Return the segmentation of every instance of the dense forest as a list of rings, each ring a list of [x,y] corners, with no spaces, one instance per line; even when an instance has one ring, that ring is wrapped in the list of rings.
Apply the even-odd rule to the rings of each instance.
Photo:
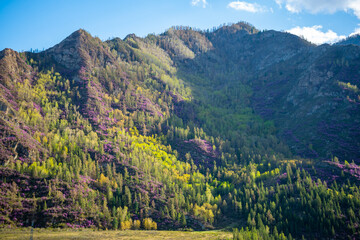
[[[235,239],[355,239],[360,237],[360,108],[360,46],[349,44],[315,46],[291,34],[273,31],[259,31],[248,23],[241,22],[204,31],[183,27],[172,27],[162,34],[140,38],[134,35],[102,41],[83,30],[76,31],[56,46],[41,52],[16,52],[7,48],[0,53],[0,227],[13,227],[64,228],[194,230],[225,229],[232,231]]]

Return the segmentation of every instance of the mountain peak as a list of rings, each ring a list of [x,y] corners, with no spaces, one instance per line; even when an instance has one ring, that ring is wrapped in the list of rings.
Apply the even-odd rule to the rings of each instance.
[[[124,39],[124,41],[128,40],[129,39],[134,39],[138,37],[133,33],[132,34],[128,34]]]
[[[14,54],[18,53],[17,52],[10,48],[6,48],[1,51],[0,52],[0,59],[1,59],[8,55]]]
[[[248,33],[249,34],[254,34],[259,32],[259,30],[257,29],[252,25],[246,22],[238,22],[238,23],[227,25],[220,26],[219,28],[214,31],[215,35],[217,33],[229,33],[233,34],[238,32],[240,31],[244,31]]]
[[[15,80],[27,78],[29,77],[28,74],[30,68],[21,57],[19,53],[9,48],[6,48],[0,52],[0,83],[4,85],[8,86],[12,85],[11,80]]]
[[[101,42],[101,40],[96,38],[92,37],[90,33],[89,33],[83,29],[78,29],[80,30],[77,30],[71,34],[58,44],[51,48],[46,51],[52,51],[59,48],[63,49],[66,48],[77,47],[81,47],[81,44],[84,44],[89,41],[97,41],[97,40]]]
[[[73,40],[84,41],[84,40],[93,38],[90,33],[83,29],[79,29],[77,30],[71,34],[66,38],[65,37],[65,41],[67,39]]]
[[[104,45],[104,44],[99,38],[91,36],[92,35],[83,29],[79,29],[70,35],[58,44],[51,48],[45,51],[45,54],[50,55],[55,62],[61,66],[59,70],[61,72],[62,69],[66,70],[67,73],[71,75],[75,73],[83,66],[90,68],[94,67],[99,64],[102,66],[106,65],[107,62],[114,62],[114,58]],[[98,61],[95,59],[98,58]]]

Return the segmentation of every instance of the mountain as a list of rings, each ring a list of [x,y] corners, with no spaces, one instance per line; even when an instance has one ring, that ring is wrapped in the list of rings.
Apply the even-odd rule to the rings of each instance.
[[[347,38],[344,40],[337,42],[336,45],[349,45],[351,44],[360,46],[360,34],[356,34],[356,35],[351,36]]]
[[[257,88],[253,100],[254,108],[266,119],[272,119],[276,122],[281,134],[298,155],[319,158],[331,158],[331,156],[339,156],[343,159],[352,159],[358,162],[359,136],[359,103],[357,89],[352,87],[359,84],[358,78],[359,74],[357,70],[359,62],[359,48],[355,46],[336,47],[338,46],[322,46],[302,53],[288,61],[277,65],[271,69],[265,70],[252,84]]]
[[[208,34],[215,50],[207,52],[183,65],[180,70],[203,78],[205,84],[212,85],[207,95],[219,88],[238,89],[240,84],[244,84],[250,87],[252,92],[248,99],[252,103],[248,104],[256,113],[266,120],[274,121],[279,136],[284,139],[297,155],[316,158],[329,159],[334,156],[338,156],[343,159],[359,161],[359,109],[358,92],[346,86],[359,86],[358,77],[359,51],[358,46],[346,46],[342,47],[325,45],[317,47],[291,34],[272,31],[260,32],[256,34],[252,34],[244,30],[231,33],[222,39],[216,38],[216,32]],[[218,71],[219,65],[223,65],[224,61],[228,66]],[[195,88],[202,88],[206,87],[201,84]],[[200,69],[205,65],[207,69]],[[215,73],[208,70],[215,69]],[[197,65],[197,69],[192,68]]]
[[[131,34],[124,39],[116,38],[102,42],[81,28],[53,47],[40,53],[26,52],[18,53],[8,48],[0,52],[0,164],[0,226],[7,227],[35,226],[42,227],[121,229],[194,229],[249,228],[234,232],[234,238],[261,236],[265,239],[292,238],[357,238],[359,234],[359,221],[360,139],[360,98],[358,90],[360,76],[360,46],[345,44],[317,46],[289,33],[274,31],[260,31],[248,23],[241,22],[205,31],[184,27],[173,27],[159,35],[151,34],[144,38]]]

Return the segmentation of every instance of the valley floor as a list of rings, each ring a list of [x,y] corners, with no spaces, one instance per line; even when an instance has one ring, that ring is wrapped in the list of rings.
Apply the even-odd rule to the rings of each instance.
[[[82,230],[76,230],[38,229],[34,229],[33,234],[33,239],[39,240],[52,239],[58,240],[73,239],[120,239],[170,239],[175,240],[179,239],[183,240],[188,239],[232,239],[232,232],[210,231],[195,232],[173,231],[145,231],[137,230],[115,231],[96,231],[88,229]],[[30,229],[2,229],[0,232],[0,238],[4,240],[17,239],[30,239],[31,231]]]

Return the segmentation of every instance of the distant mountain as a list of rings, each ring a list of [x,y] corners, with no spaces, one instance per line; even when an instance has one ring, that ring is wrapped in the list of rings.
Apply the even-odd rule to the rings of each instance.
[[[189,27],[173,27],[159,35],[149,34],[145,39],[132,34],[123,39],[117,38],[102,42],[81,28],[53,47],[39,53],[25,52],[20,53],[6,48],[0,54],[0,227],[16,227],[29,226],[42,227],[120,229],[175,229],[198,230],[242,227],[246,230],[235,233],[250,238],[283,239],[287,236],[313,238],[358,238],[359,215],[360,147],[360,47],[355,44],[358,37],[350,38],[337,44],[316,46],[292,34],[275,31],[260,31],[248,23],[241,22],[205,31],[196,30]]]
[[[338,45],[349,45],[351,44],[360,46],[360,34],[355,34],[357,35],[354,35],[350,37],[348,37],[348,38],[337,43],[335,44]]]

